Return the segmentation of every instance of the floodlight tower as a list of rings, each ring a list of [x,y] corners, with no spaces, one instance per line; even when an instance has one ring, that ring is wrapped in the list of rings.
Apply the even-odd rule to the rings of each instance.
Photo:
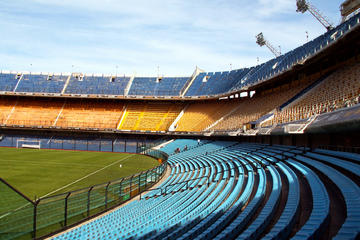
[[[332,25],[327,18],[327,17],[320,13],[320,11],[315,7],[305,0],[297,0],[296,2],[297,8],[296,12],[306,13],[304,12],[308,11],[324,26],[327,30],[331,30],[333,27]]]
[[[268,42],[264,37],[262,32],[260,33],[256,36],[256,42],[260,47],[264,46],[264,45],[268,47],[271,52],[276,56],[274,57],[279,57],[281,54],[281,52],[279,51]]]

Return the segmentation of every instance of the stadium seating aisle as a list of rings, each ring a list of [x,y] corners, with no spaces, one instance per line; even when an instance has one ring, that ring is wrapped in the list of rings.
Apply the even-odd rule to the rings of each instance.
[[[159,190],[149,192],[142,198],[86,224],[53,238],[56,239],[195,239],[256,239],[260,237],[272,239],[288,239],[328,238],[327,231],[331,214],[330,205],[332,200],[328,183],[323,181],[318,172],[323,172],[339,186],[347,206],[347,216],[343,224],[334,237],[341,239],[355,239],[360,233],[359,221],[360,217],[356,204],[360,199],[360,189],[350,178],[346,177],[332,166],[343,171],[351,171],[351,165],[354,169],[360,165],[355,163],[358,154],[347,155],[347,159],[335,159],[338,152],[331,154],[335,157],[330,157],[326,154],[306,152],[295,147],[229,142],[208,142],[198,145],[196,140],[175,140],[162,150],[172,154],[175,146],[182,147],[188,143],[192,148],[170,156],[171,175],[161,185]],[[313,205],[308,219],[302,219],[303,224],[294,232],[295,223],[299,221],[299,211],[302,197],[308,197]],[[311,195],[301,195],[301,182],[295,172],[299,171],[309,184]],[[277,213],[276,223],[271,221]]]

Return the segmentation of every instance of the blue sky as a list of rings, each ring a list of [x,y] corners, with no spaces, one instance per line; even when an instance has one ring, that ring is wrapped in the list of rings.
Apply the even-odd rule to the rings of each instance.
[[[273,58],[271,52],[264,47],[260,48],[255,42],[255,37],[260,31],[275,46],[281,46],[282,52],[287,52],[306,42],[306,30],[310,40],[324,33],[325,29],[309,13],[301,14],[296,12],[296,0],[168,0],[14,0],[0,0],[0,69],[7,70],[41,72],[74,72],[116,74],[156,76],[159,68],[160,74],[167,76],[190,76],[197,65],[206,71],[224,71],[257,65],[257,57],[261,63]],[[341,20],[339,9],[342,0],[311,0],[310,2],[324,13],[336,26]]]

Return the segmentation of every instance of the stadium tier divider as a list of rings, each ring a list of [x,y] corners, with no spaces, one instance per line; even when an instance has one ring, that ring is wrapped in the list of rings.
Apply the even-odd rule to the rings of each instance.
[[[140,194],[150,188],[160,180],[163,176],[167,167],[167,154],[157,150],[148,150],[142,154],[150,156],[157,159],[162,164],[149,170],[138,173],[131,176],[92,186],[86,188],[31,200],[4,180],[0,178],[0,240],[19,239],[37,239],[61,231],[116,207]]]

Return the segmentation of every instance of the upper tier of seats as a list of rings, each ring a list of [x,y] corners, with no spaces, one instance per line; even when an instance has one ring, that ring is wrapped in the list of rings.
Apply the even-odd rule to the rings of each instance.
[[[281,123],[295,121],[308,118],[314,115],[333,111],[337,109],[353,105],[359,103],[360,93],[360,63],[355,63],[341,68],[329,76],[324,79],[310,90],[300,97],[298,99],[282,109],[278,109],[275,114],[275,117],[272,123]]]
[[[186,93],[186,96],[200,96],[215,95],[228,92],[234,85],[237,82],[245,76],[249,71],[249,69],[238,69],[240,70],[235,70],[228,72],[204,73],[200,73],[195,79]]]
[[[182,89],[187,80],[189,80],[189,77],[166,77],[160,78],[152,77],[154,78],[144,77],[135,77],[131,85],[130,91],[129,91],[128,95],[153,96],[179,96]]]
[[[297,94],[303,89],[313,82],[310,80],[305,79],[302,81],[296,81],[291,84],[284,85],[276,89],[272,89],[263,93],[256,94],[251,98],[240,99],[236,107],[232,113],[227,116],[221,121],[210,129],[213,130],[234,130],[241,129],[243,125],[257,120],[261,117],[278,107],[292,97]]]
[[[269,79],[291,69],[298,64],[302,64],[308,59],[316,54],[339,39],[354,28],[358,26],[360,21],[360,15],[357,14],[335,28],[307,43],[278,57],[257,66],[235,70],[229,72],[201,73],[191,81],[191,77],[165,77],[159,78],[155,77],[103,76],[98,76],[74,74],[23,74],[0,72],[0,91],[13,92],[19,92],[81,94],[86,94],[130,96],[180,96],[183,94],[188,97],[195,96],[206,96],[223,94],[240,90],[245,87],[252,86]]]
[[[90,76],[86,76],[82,77],[73,75],[70,79],[68,85],[65,89],[65,93],[70,94],[91,94],[120,95],[124,95],[124,90],[129,82],[130,78],[125,76],[121,77]]]
[[[196,140],[176,140],[161,149],[170,154],[173,153],[174,146],[181,149],[186,145],[192,147],[172,156],[168,160],[171,172],[157,188],[146,194],[139,200],[135,200],[111,212],[53,238],[57,240],[75,239],[239,239],[357,239],[360,235],[360,213],[357,205],[360,200],[358,156],[343,155],[339,152],[325,151],[307,152],[302,148],[287,146],[214,141],[198,144]]]

